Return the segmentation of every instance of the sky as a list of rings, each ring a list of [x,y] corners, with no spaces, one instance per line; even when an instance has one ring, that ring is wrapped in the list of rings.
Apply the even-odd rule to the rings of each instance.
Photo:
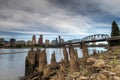
[[[74,0],[0,0],[0,38],[4,38],[8,40],[11,38],[15,38],[18,40],[30,40],[32,39],[32,35],[36,35],[37,40],[38,39],[40,34],[43,34],[44,38],[44,40],[47,39],[51,40],[55,39],[59,35],[66,40],[76,39],[80,39],[86,36],[94,34],[106,34],[110,35],[111,33],[111,25],[113,20],[115,20],[119,26],[120,22],[120,4],[119,6],[120,0]]]

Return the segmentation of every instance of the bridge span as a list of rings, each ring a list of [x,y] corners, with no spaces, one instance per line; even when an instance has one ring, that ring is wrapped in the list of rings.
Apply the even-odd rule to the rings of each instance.
[[[81,38],[83,39],[76,39],[65,42],[63,43],[59,43],[55,45],[58,46],[62,46],[74,44],[80,44],[81,46],[82,42],[87,43],[93,42],[97,42],[106,41],[109,37],[110,39],[109,35],[105,34],[93,34],[95,35],[91,35]]]

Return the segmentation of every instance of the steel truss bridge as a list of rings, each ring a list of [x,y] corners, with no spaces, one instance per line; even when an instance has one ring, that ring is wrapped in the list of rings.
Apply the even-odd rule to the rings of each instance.
[[[58,46],[56,45],[60,46],[64,45],[63,46],[65,45],[76,44],[81,44],[83,42],[87,43],[94,42],[106,41],[106,39],[110,38],[110,36],[106,34],[93,34],[95,35],[91,35],[81,38],[83,39],[77,39],[71,40],[63,43],[59,43],[55,45]]]

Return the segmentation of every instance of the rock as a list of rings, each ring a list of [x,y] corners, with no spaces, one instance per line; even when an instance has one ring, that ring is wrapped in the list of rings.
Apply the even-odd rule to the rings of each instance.
[[[120,54],[118,54],[116,58],[116,59],[120,59]]]
[[[90,80],[95,80],[97,77],[98,73],[95,73],[90,76]]]
[[[100,73],[97,75],[97,80],[108,80],[108,78],[104,75]]]
[[[50,70],[50,66],[48,65],[46,65],[44,69],[43,76],[43,80],[49,80],[50,78],[51,73]]]
[[[107,77],[115,76],[117,74],[115,73],[110,71],[104,70],[102,70],[99,72]]]
[[[97,60],[93,57],[89,57],[87,60],[87,61],[88,64],[92,64]]]
[[[71,75],[72,78],[79,78],[80,74],[80,72],[73,72]]]
[[[88,80],[88,78],[84,76],[80,76],[80,77],[76,79],[78,80]]]
[[[116,56],[111,56],[107,59],[116,59]]]
[[[51,68],[53,69],[57,68],[56,58],[55,55],[55,51],[52,55],[51,62]]]
[[[61,64],[60,63],[60,68],[58,72],[58,76],[57,80],[66,80],[65,77],[65,69],[63,65]]]
[[[118,66],[115,66],[115,71],[120,77],[120,65],[116,65]]]
[[[110,65],[106,65],[105,68],[112,68],[112,66]]]
[[[117,74],[113,72],[109,72],[109,76],[115,76]]]
[[[94,64],[92,66],[96,68],[104,68],[105,66],[105,62],[101,59],[97,59],[99,60],[96,60]]]
[[[113,80],[120,80],[120,77],[116,76],[115,77],[114,75]]]

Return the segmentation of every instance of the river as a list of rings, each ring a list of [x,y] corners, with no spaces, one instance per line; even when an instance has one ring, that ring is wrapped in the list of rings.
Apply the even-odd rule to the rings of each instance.
[[[19,80],[20,77],[24,76],[25,64],[25,57],[26,57],[29,50],[30,49],[0,49],[0,80]],[[63,52],[62,48],[47,48],[46,50],[47,56],[47,60],[48,64],[50,63],[51,55],[53,52],[54,50],[56,54],[56,61],[59,62],[63,56],[62,52],[63,54]],[[107,49],[102,48],[89,48],[89,54],[92,54],[93,49],[95,49],[96,51],[100,50],[98,51],[104,51]],[[82,53],[80,48],[74,48],[77,49],[78,55],[78,57],[82,57]]]

